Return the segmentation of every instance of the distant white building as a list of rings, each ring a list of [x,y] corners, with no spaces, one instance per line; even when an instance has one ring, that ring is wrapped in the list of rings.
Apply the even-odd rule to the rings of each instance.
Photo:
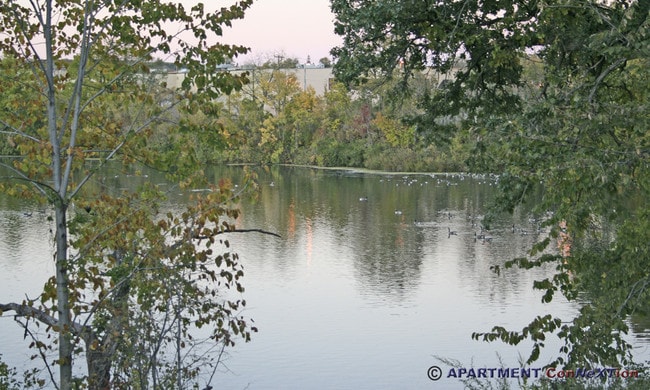
[[[284,70],[288,73],[293,73],[302,86],[304,91],[309,87],[313,88],[318,96],[322,96],[328,90],[333,78],[332,68],[326,68],[321,64],[314,65],[308,64],[301,68]]]
[[[188,71],[186,69],[182,69],[178,71],[172,71],[168,72],[163,76],[161,78],[163,83],[165,83],[166,87],[170,89],[177,89],[181,87],[182,83],[185,78]]]
[[[309,64],[302,65],[298,68],[290,69],[279,69],[288,74],[293,74],[302,86],[304,91],[309,87],[313,88],[318,96],[323,96],[326,91],[328,91],[333,78],[332,68],[324,68],[322,64]],[[187,74],[187,70],[181,70],[166,73],[162,80],[168,88],[173,89],[179,88]],[[270,69],[255,69],[233,68],[217,70],[220,71],[226,71],[234,73],[252,72],[270,72],[274,70]]]

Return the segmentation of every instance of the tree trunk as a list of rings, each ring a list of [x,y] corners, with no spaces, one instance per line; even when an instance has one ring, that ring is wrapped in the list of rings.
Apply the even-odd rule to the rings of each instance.
[[[98,343],[94,335],[90,335],[86,340],[86,358],[88,373],[88,390],[110,390],[110,373],[111,371],[114,348]]]
[[[69,304],[69,282],[67,270],[68,264],[67,220],[66,219],[67,205],[60,201],[55,205],[56,227],[56,281],[57,299],[59,346],[60,384],[60,390],[72,389],[72,322]]]

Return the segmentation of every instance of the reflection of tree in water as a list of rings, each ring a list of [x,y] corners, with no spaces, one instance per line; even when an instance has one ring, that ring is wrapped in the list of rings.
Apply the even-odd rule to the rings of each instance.
[[[502,221],[489,231],[482,233],[494,237],[488,242],[472,238],[464,248],[462,267],[468,275],[472,275],[476,278],[472,282],[476,284],[476,299],[487,299],[489,303],[493,303],[501,307],[507,306],[521,291],[528,290],[532,287],[532,281],[526,279],[530,276],[517,269],[502,270],[499,276],[490,268],[497,265],[503,268],[503,262],[525,255],[525,249],[534,242],[535,236],[522,236],[513,234],[506,221]]]
[[[415,292],[416,287],[420,282],[424,243],[422,237],[414,236],[411,208],[417,205],[422,194],[411,190],[404,179],[374,175],[348,177],[346,182],[351,184],[339,199],[335,214],[342,217],[339,226],[340,245],[349,247],[353,257],[353,267],[361,295],[389,301],[402,302]]]
[[[381,194],[385,203],[369,216],[364,216],[368,221],[362,220],[357,228],[362,231],[367,230],[366,240],[356,242],[355,259],[355,269],[358,273],[362,288],[371,290],[376,294],[390,300],[402,300],[416,292],[422,278],[427,276],[422,274],[422,265],[426,256],[434,254],[439,244],[453,237],[453,240],[466,240],[470,234],[461,223],[465,218],[466,211],[461,209],[466,202],[468,195],[466,185],[449,185],[449,180],[442,183],[428,176],[409,176],[382,180],[375,193]],[[459,229],[458,235],[447,236],[451,226],[454,230]],[[459,267],[463,267],[461,259],[452,259]],[[390,215],[393,209],[401,211],[398,216]],[[464,267],[459,273],[465,274],[471,271]],[[374,221],[383,221],[383,225]]]
[[[261,188],[255,207],[255,223],[266,229],[279,232],[287,239],[268,241],[271,248],[285,254],[276,267],[290,267],[302,253],[291,247],[294,237],[302,236],[309,226],[332,229],[339,247],[353,254],[353,267],[361,294],[401,302],[415,291],[422,278],[422,265],[424,257],[435,249],[438,240],[447,240],[446,231],[449,225],[460,234],[453,239],[464,241],[460,253],[454,261],[459,275],[467,275],[468,283],[473,283],[481,292],[479,298],[507,302],[515,292],[529,286],[515,277],[499,281],[489,269],[490,266],[519,255],[513,248],[529,245],[531,237],[505,236],[512,220],[500,221],[491,227],[493,234],[500,234],[488,246],[474,241],[474,232],[479,231],[481,221],[477,218],[492,198],[493,188],[486,184],[469,178],[446,178],[441,180],[425,175],[398,176],[378,175],[366,175],[349,172],[290,168],[272,169],[259,171],[258,182]],[[430,229],[438,229],[446,233],[432,237],[429,231],[415,227],[414,220],[431,223]],[[306,237],[307,246],[311,238]]]
[[[391,226],[387,225],[377,228],[377,225],[365,224],[361,221],[361,225],[366,227],[366,233],[365,238],[351,241],[354,258],[354,268],[362,295],[381,298],[386,300],[403,302],[415,291],[420,281],[423,256],[422,249],[424,245],[422,241],[423,237],[414,234],[414,230],[403,221],[400,221]],[[364,230],[361,226],[355,226],[352,231]]]
[[[504,307],[514,300],[521,291],[529,290],[533,280],[542,277],[542,271],[533,274],[512,270],[499,277],[490,271],[490,267],[523,254],[538,237],[512,233],[512,224],[523,227],[528,217],[527,209],[523,208],[514,215],[502,216],[492,221],[488,233],[495,238],[487,243],[474,239],[474,233],[480,233],[487,204],[493,200],[494,189],[485,180],[445,176],[441,179],[427,175],[370,175],[344,171],[281,167],[257,169],[259,190],[256,200],[243,203],[242,227],[258,227],[281,234],[283,239],[259,237],[262,246],[280,255],[274,261],[273,267],[289,272],[306,254],[309,262],[310,251],[320,243],[312,241],[314,232],[329,230],[340,251],[352,253],[352,267],[361,295],[401,303],[414,294],[422,279],[423,263],[426,257],[445,249],[444,245],[454,243],[455,257],[450,259],[453,275],[475,292],[477,299]],[[227,174],[237,183],[241,174],[241,168],[229,168]],[[448,227],[458,232],[457,236],[447,237]],[[417,227],[416,220],[424,223]]]

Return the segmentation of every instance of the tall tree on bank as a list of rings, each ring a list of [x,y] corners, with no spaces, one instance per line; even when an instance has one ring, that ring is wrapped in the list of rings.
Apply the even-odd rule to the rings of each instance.
[[[535,209],[551,235],[531,249],[528,257],[505,263],[527,268],[550,263],[557,267],[554,277],[536,282],[534,287],[545,291],[543,301],[550,301],[558,291],[572,301],[585,291],[588,298],[577,317],[569,322],[549,316],[540,316],[518,332],[499,326],[474,338],[516,344],[525,339],[534,341],[529,363],[537,359],[547,333],[555,333],[565,341],[554,364],[569,366],[616,366],[630,362],[630,346],[625,340],[629,315],[649,312],[650,222],[650,130],[649,82],[650,78],[650,2],[644,0],[606,1],[518,1],[514,0],[433,2],[382,0],[372,2],[332,0],[332,9],[336,16],[336,32],[344,37],[344,44],[331,52],[337,59],[334,71],[339,79],[351,85],[372,77],[399,77],[408,91],[413,73],[430,70],[450,77],[421,97],[422,120],[413,122],[422,130],[445,132],[443,119],[451,117],[475,144],[471,163],[474,169],[498,173],[501,193],[498,206],[510,211],[526,200],[540,181],[544,187],[544,197]]]
[[[177,121],[182,110],[200,111],[202,103],[241,86],[246,77],[215,71],[218,65],[248,50],[243,47],[215,43],[225,26],[242,17],[253,0],[245,0],[209,13],[201,2],[187,9],[180,3],[157,1],[32,0],[28,1],[7,1],[0,3],[0,51],[5,67],[2,84],[15,90],[15,100],[0,107],[1,133],[23,158],[0,162],[11,173],[1,187],[13,195],[38,197],[53,207],[56,271],[39,298],[16,303],[1,303],[0,310],[38,321],[59,334],[54,346],[58,349],[59,389],[70,389],[73,385],[73,361],[82,340],[85,344],[90,388],[109,388],[111,365],[121,331],[126,331],[130,314],[144,315],[147,310],[163,313],[172,306],[174,315],[167,318],[179,337],[187,331],[190,319],[197,326],[214,324],[213,338],[233,343],[231,335],[241,334],[247,340],[250,330],[244,320],[234,317],[243,301],[211,301],[217,283],[242,290],[238,280],[242,273],[234,257],[228,253],[214,257],[215,235],[233,227],[227,221],[237,214],[227,206],[232,196],[226,185],[180,215],[168,215],[155,222],[160,191],[151,186],[134,195],[104,196],[85,190],[108,160],[156,166],[183,180],[180,185],[191,184],[189,173],[201,173],[193,163],[192,151],[179,144],[164,153],[153,153],[148,143],[156,125]],[[146,63],[156,55],[171,58],[177,67],[188,71],[181,87],[174,91],[151,91]],[[185,274],[172,291],[152,282],[166,276],[172,279]],[[70,218],[74,202],[90,214],[83,220]],[[182,121],[176,128],[197,131],[211,131]],[[146,374],[155,386],[157,369],[149,367]],[[167,337],[163,336],[151,344],[157,352]],[[181,388],[179,357],[175,385]],[[35,340],[36,347],[44,351],[46,344]],[[221,270],[206,265],[211,258]],[[129,309],[134,302],[140,305],[138,310]],[[198,249],[196,240],[207,244]],[[164,274],[146,275],[153,270]]]

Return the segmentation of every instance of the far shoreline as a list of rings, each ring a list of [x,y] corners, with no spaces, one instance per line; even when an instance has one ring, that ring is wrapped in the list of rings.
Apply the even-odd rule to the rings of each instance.
[[[350,167],[333,167],[299,164],[274,164],[252,163],[227,163],[226,166],[234,166],[271,167],[275,166],[286,167],[304,168],[317,170],[340,171],[363,174],[371,174],[384,176],[415,175],[435,177],[440,176],[444,176],[463,175],[484,177],[486,176],[497,177],[500,175],[489,173],[452,172],[428,172],[406,171],[389,171],[375,170],[366,168]]]

